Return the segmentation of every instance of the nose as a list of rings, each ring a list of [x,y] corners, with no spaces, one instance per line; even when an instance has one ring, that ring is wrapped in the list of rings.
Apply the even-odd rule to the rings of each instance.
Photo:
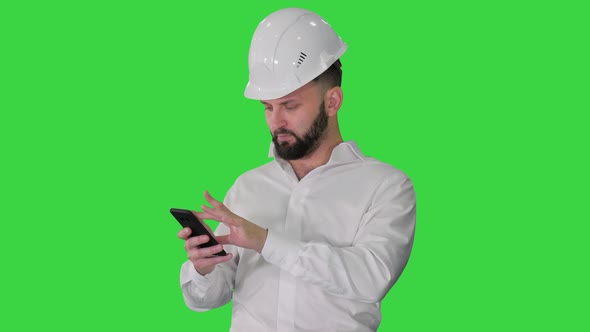
[[[274,111],[268,113],[267,117],[269,128],[270,126],[271,131],[274,131],[280,128],[283,128],[287,126],[287,123],[284,112],[279,108],[279,109],[272,110]]]

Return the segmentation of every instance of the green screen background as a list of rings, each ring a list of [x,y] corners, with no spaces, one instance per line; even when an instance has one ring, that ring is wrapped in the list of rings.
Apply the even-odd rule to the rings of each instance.
[[[343,60],[345,101],[339,116],[344,139],[357,141],[364,153],[396,166],[412,177],[418,197],[417,231],[414,249],[405,273],[383,301],[382,331],[455,331],[548,330],[579,331],[588,329],[588,161],[588,10],[581,2],[505,1],[320,1],[159,1],[31,1],[0,4],[0,73],[1,215],[0,249],[2,265],[0,329],[8,331],[76,330],[189,330],[228,331],[231,306],[202,313],[194,313],[184,306],[179,286],[179,267],[186,257],[181,241],[175,237],[179,227],[167,210],[172,207],[198,209],[206,189],[220,199],[239,174],[268,161],[269,136],[260,103],[242,97],[247,78],[247,55],[251,36],[259,21],[272,11],[285,7],[303,7],[320,13],[349,46]]]

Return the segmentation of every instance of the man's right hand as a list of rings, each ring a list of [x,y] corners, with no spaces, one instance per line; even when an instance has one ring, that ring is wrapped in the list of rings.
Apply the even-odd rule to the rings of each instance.
[[[215,253],[222,252],[223,248],[221,244],[210,247],[203,248],[199,248],[200,245],[208,242],[209,238],[207,235],[202,235],[193,237],[189,237],[191,233],[191,229],[187,227],[178,232],[178,237],[183,240],[185,240],[185,250],[187,251],[188,259],[192,262],[195,269],[199,274],[204,275],[211,273],[217,264],[230,260],[234,256],[230,253],[224,256],[214,256]]]

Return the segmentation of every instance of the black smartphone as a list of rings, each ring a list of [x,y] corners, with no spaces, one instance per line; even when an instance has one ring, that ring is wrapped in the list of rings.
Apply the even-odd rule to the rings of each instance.
[[[206,229],[198,218],[189,210],[172,208],[170,211],[171,213],[183,227],[188,227],[191,229],[191,233],[190,237],[201,235],[205,235],[209,236],[209,241],[199,246],[200,247],[208,247],[213,246],[219,244],[212,234]],[[223,250],[213,255],[220,256],[224,256],[228,254]]]

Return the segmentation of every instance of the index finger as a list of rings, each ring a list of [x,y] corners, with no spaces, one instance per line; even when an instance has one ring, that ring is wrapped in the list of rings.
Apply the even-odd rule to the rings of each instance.
[[[211,195],[208,191],[205,191],[205,194],[204,194],[206,201],[214,207],[218,209],[224,207],[224,205],[219,201],[212,196]]]
[[[217,217],[210,214],[211,213],[204,212],[200,212],[192,211],[194,215],[198,218],[202,225],[211,233],[213,233],[213,232],[209,226],[204,220],[210,220],[219,221]]]

